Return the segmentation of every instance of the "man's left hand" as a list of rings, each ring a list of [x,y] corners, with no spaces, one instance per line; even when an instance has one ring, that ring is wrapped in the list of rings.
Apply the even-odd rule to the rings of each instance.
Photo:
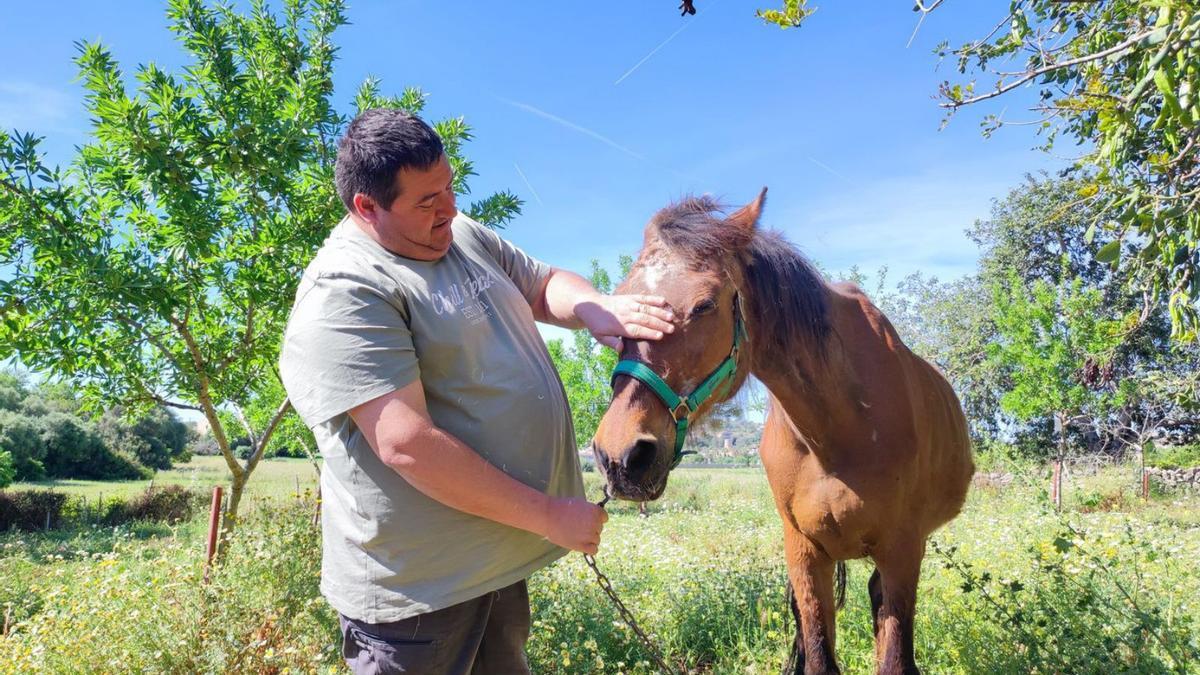
[[[622,338],[626,337],[638,340],[657,340],[674,331],[674,314],[667,306],[666,298],[650,295],[602,295],[595,299],[582,303],[575,308],[575,313],[598,342],[619,352],[622,348]]]

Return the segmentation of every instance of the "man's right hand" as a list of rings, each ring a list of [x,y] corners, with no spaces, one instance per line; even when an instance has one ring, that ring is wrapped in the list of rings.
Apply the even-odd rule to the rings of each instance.
[[[567,549],[594,555],[598,552],[601,532],[609,516],[604,509],[581,498],[553,498],[550,503],[546,516],[546,530],[542,535],[552,543]]]

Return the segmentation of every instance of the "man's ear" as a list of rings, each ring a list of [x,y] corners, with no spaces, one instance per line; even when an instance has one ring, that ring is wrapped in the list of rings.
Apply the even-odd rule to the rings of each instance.
[[[354,209],[355,215],[373,225],[377,223],[378,219],[379,205],[373,198],[366,194],[361,192],[355,194],[352,201]]]

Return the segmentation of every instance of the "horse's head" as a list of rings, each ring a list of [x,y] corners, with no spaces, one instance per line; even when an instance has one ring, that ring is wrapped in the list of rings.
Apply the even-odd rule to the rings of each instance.
[[[726,218],[715,201],[706,197],[688,199],[659,211],[647,224],[642,251],[617,292],[663,296],[676,316],[676,330],[659,341],[625,340],[620,363],[613,378],[614,397],[595,434],[592,452],[613,496],[638,501],[657,499],[665,488],[669,471],[678,463],[686,431],[718,402],[728,399],[742,385],[749,368],[742,348],[746,335],[738,289],[742,285],[740,257],[752,240],[765,197],[765,188],[756,200]]]

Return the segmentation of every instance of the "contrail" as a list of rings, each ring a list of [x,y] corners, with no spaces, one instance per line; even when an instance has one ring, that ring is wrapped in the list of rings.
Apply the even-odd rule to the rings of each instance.
[[[594,131],[527,104],[498,97],[501,101],[525,111],[556,123],[567,128],[590,137],[639,160],[648,161],[646,157]]]
[[[688,20],[652,50],[642,59],[614,82],[614,86],[618,85],[640,67],[656,53],[694,22],[697,19],[693,18]],[[707,12],[711,12],[714,7],[721,1],[715,0],[705,8]]]
[[[841,179],[849,182],[848,178],[822,162],[810,156],[809,155],[808,160],[835,176]]]
[[[643,58],[614,82],[614,86],[618,85],[639,68],[657,52],[671,41],[691,24],[691,21],[688,21],[675,31],[652,50]]]
[[[514,163],[514,167],[517,172],[528,188],[540,206],[545,204],[544,203],[518,164]]]

